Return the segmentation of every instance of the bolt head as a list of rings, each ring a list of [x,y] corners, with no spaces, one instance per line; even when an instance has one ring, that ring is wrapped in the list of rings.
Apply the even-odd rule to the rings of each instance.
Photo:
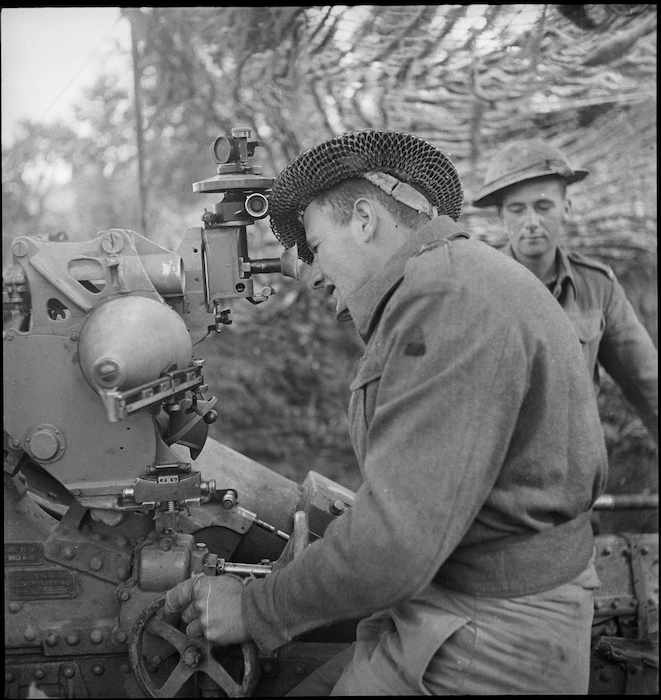
[[[229,490],[222,496],[222,505],[224,509],[228,510],[232,508],[236,505],[237,501],[237,494],[233,490]]]
[[[119,253],[122,249],[124,244],[121,234],[114,231],[110,231],[103,236],[101,242],[101,247],[106,253],[111,254]]]
[[[343,501],[338,499],[329,505],[329,509],[331,513],[335,515],[339,515],[343,513],[346,509],[346,505]]]
[[[20,240],[16,240],[12,246],[12,250],[13,254],[17,257],[22,257],[26,255],[29,251],[27,243],[25,241],[18,239]]]
[[[71,678],[75,675],[75,671],[74,667],[70,666],[65,666],[62,670],[62,675],[66,678]]]
[[[194,645],[189,645],[184,651],[181,658],[184,663],[190,667],[194,668],[200,665],[204,659],[204,655],[203,651]]]

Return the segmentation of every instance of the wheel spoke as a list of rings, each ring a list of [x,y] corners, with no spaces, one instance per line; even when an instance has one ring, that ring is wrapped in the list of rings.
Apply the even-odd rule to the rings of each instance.
[[[181,655],[187,645],[187,640],[186,635],[178,630],[170,624],[157,616],[153,616],[147,623],[145,627],[146,631],[155,636],[159,636],[169,642]]]
[[[219,662],[212,658],[208,657],[199,669],[206,674],[214,681],[231,697],[241,697],[241,685],[236,683]]]
[[[181,660],[179,662],[162,687],[156,691],[156,696],[164,698],[174,698],[177,693],[192,674],[197,670],[187,665]]]

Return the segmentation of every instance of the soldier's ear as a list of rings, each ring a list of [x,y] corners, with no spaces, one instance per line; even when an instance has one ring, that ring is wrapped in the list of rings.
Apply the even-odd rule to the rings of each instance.
[[[354,206],[354,221],[357,225],[361,239],[365,242],[372,239],[377,229],[378,217],[378,212],[373,201],[368,198],[362,197],[355,201]]]
[[[565,196],[563,204],[563,221],[567,221],[570,217],[572,212],[572,204],[571,199],[567,196]]]

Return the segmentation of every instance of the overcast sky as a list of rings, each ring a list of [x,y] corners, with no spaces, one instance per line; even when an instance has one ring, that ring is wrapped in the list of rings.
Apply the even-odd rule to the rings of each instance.
[[[0,16],[2,131],[3,145],[8,145],[17,120],[28,119],[45,123],[67,115],[69,106],[84,88],[92,84],[102,65],[101,59],[116,39],[130,53],[130,26],[128,20],[120,17],[119,7],[37,7],[21,8],[2,8]]]

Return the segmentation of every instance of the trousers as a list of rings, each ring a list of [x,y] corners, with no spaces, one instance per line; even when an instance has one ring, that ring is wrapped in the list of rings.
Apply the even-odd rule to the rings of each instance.
[[[574,580],[545,592],[508,599],[472,596],[430,585],[414,598],[372,615],[359,623],[354,644],[323,665],[289,692],[289,696],[416,695],[586,694],[589,685],[591,630],[594,612],[593,590],[601,585],[592,560],[585,571]]]

